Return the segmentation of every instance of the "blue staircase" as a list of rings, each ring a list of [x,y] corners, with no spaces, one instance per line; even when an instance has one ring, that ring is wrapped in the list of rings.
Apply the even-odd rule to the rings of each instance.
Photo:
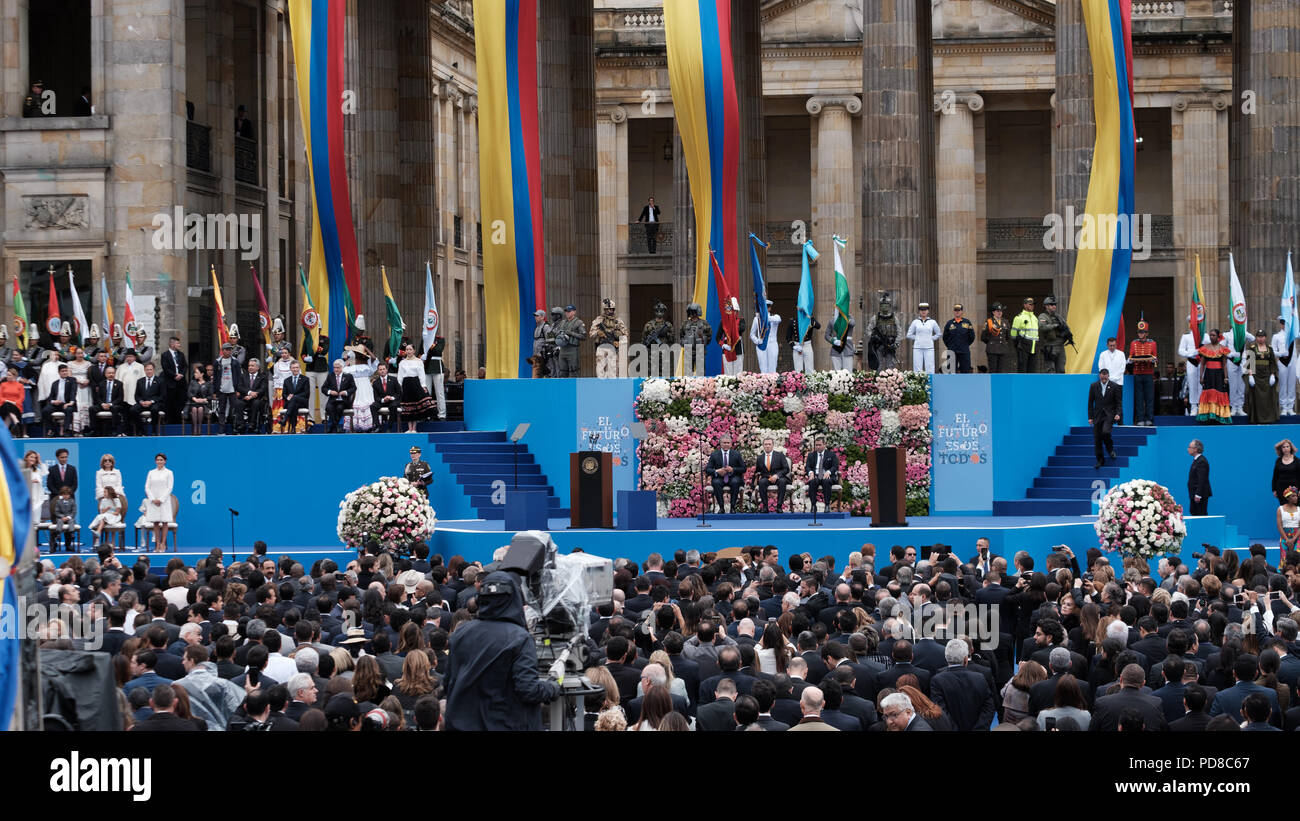
[[[547,492],[550,518],[563,518],[569,516],[569,509],[561,507],[561,501],[525,444],[509,442],[505,431],[458,431],[430,432],[428,439],[436,454],[442,459],[447,471],[453,475],[482,520],[504,520],[504,505],[492,503],[493,483],[499,480],[504,481],[506,488],[514,488],[516,456],[518,463],[518,484],[520,490],[542,490]]]
[[[1094,512],[1094,483],[1101,481],[1107,490],[1120,475],[1121,469],[1128,467],[1130,458],[1136,457],[1156,428],[1131,426],[1115,427],[1112,433],[1117,459],[1107,458],[1105,466],[1097,469],[1093,445],[1092,428],[1088,426],[1075,426],[1070,430],[1026,493],[1026,499],[993,501],[994,516],[1067,516],[1088,515]]]

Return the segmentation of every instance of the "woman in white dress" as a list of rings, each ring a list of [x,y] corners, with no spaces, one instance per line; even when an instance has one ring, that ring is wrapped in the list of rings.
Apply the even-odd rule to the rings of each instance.
[[[125,492],[121,471],[115,467],[115,456],[106,453],[101,458],[100,469],[96,472],[95,485],[95,497],[97,501],[105,497],[105,488],[113,486],[118,496],[123,496]]]
[[[90,427],[90,409],[93,402],[91,387],[88,375],[91,365],[85,358],[84,348],[76,347],[73,360],[69,364],[69,375],[77,380],[78,387],[77,396],[77,410],[73,422],[73,430],[76,435],[80,435]]]
[[[109,484],[104,487],[103,496],[98,499],[98,513],[89,526],[94,536],[94,548],[97,549],[103,538],[103,530],[107,527],[115,527],[122,524],[125,513],[125,498],[119,494],[116,486]]]
[[[22,465],[22,470],[27,481],[31,498],[31,514],[33,523],[39,522],[41,509],[48,496],[46,481],[48,474],[48,469],[37,452],[32,449],[25,453]]]
[[[374,397],[371,379],[377,367],[378,361],[364,346],[357,346],[363,353],[359,355],[356,348],[347,350],[346,358],[347,364],[344,369],[344,373],[353,375],[356,388],[353,400],[352,431],[357,432],[371,431],[374,427],[371,411]]]
[[[153,529],[155,544],[154,552],[163,552],[166,548],[166,536],[169,524],[173,521],[171,498],[174,479],[173,472],[166,468],[167,458],[165,454],[159,453],[155,456],[156,468],[148,473],[145,486],[146,509],[144,519]]]
[[[430,396],[424,385],[424,363],[416,354],[413,344],[407,343],[403,349],[403,357],[398,367],[397,380],[401,388],[400,412],[402,420],[407,423],[407,433],[415,433],[417,422],[427,418],[431,415],[435,407],[434,399]]]
[[[44,402],[48,397],[52,386],[58,379],[58,368],[61,361],[60,353],[56,350],[50,350],[45,361],[41,366],[39,373],[37,385],[37,396],[38,404]]]

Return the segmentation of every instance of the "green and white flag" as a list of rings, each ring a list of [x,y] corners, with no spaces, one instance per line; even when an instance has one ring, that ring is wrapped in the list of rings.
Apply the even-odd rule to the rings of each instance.
[[[1229,256],[1230,270],[1230,298],[1233,346],[1234,350],[1239,354],[1244,351],[1247,338],[1247,314],[1244,294],[1235,267],[1231,252]]]
[[[833,331],[835,338],[843,340],[848,328],[848,322],[850,309],[849,290],[846,276],[842,265],[841,250],[846,247],[846,241],[835,234],[833,240],[835,283],[835,293],[836,317],[833,324]]]

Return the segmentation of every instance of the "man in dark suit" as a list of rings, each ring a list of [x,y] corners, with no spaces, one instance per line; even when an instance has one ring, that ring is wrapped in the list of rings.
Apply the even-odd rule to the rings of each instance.
[[[916,676],[923,693],[929,696],[931,677],[929,672],[913,664],[913,646],[911,642],[906,640],[898,640],[892,645],[891,654],[895,664],[890,668],[876,676],[879,689],[896,689],[898,679],[907,674]]]
[[[282,423],[289,432],[295,431],[299,411],[309,409],[310,399],[310,382],[301,372],[301,365],[295,359],[290,366],[290,375],[285,378],[282,388],[282,396],[285,402],[283,410]]]
[[[768,437],[763,440],[763,452],[756,458],[755,473],[755,482],[758,488],[760,511],[765,513],[769,511],[767,504],[768,498],[767,491],[771,484],[775,483],[777,490],[777,504],[776,509],[779,513],[783,507],[786,490],[789,480],[790,464],[784,454],[773,450],[774,438]]]
[[[1171,724],[1184,717],[1186,710],[1185,703],[1188,687],[1183,681],[1186,664],[1183,658],[1175,656],[1167,656],[1159,667],[1165,684],[1154,691],[1153,695],[1161,700],[1166,718]]]
[[[946,711],[958,731],[988,730],[996,710],[992,691],[983,675],[968,668],[969,648],[963,640],[953,639],[946,644],[944,651],[948,665],[933,676],[930,683],[930,698]]]
[[[999,554],[993,553],[990,548],[990,543],[988,538],[982,537],[976,540],[977,554],[970,559],[970,563],[975,569],[978,577],[982,579],[992,568],[993,559],[998,558]]]
[[[731,435],[725,433],[720,440],[720,448],[712,453],[705,467],[705,473],[710,479],[719,512],[724,512],[723,499],[723,488],[727,486],[730,490],[731,511],[734,513],[739,500],[740,492],[746,467],[742,454],[735,449]]]
[[[1030,687],[1028,710],[1031,715],[1035,716],[1043,710],[1053,708],[1055,701],[1055,691],[1061,677],[1071,672],[1072,662],[1070,651],[1062,646],[1053,649],[1049,656],[1049,664],[1047,668],[1051,674],[1049,678]],[[1087,703],[1091,704],[1093,699],[1092,688],[1086,680],[1078,680],[1078,685]],[[1134,665],[1137,669],[1141,670],[1140,666]]]
[[[715,700],[717,688],[722,680],[734,681],[737,695],[750,695],[756,679],[741,672],[741,657],[739,649],[734,646],[726,646],[718,651],[718,665],[721,672],[701,682],[699,689],[698,710]]]
[[[144,377],[138,380],[135,386],[134,405],[129,406],[131,433],[138,435],[144,434],[143,413],[149,411],[153,413],[153,422],[158,425],[158,414],[164,412],[165,403],[164,399],[165,381],[157,376],[152,362],[144,365]]]
[[[648,253],[655,254],[656,250],[657,235],[660,222],[661,209],[655,204],[655,198],[651,196],[639,215],[637,222],[645,224],[646,238]]]
[[[1241,709],[1242,703],[1247,695],[1258,693],[1268,699],[1271,711],[1267,721],[1279,728],[1283,726],[1281,709],[1276,690],[1264,687],[1255,683],[1258,672],[1258,660],[1255,655],[1246,654],[1239,657],[1234,664],[1233,671],[1236,682],[1233,686],[1220,691],[1213,700],[1210,711],[1211,718],[1224,713],[1238,723],[1246,718]]]
[[[192,720],[182,719],[175,715],[175,692],[170,684],[161,684],[154,687],[149,703],[153,712],[147,719],[134,725],[131,731],[146,732],[169,731],[194,732],[199,730],[199,725]]]
[[[77,410],[77,380],[71,377],[67,365],[62,364],[58,365],[58,379],[51,384],[49,393],[42,409],[42,418],[45,435],[52,436],[56,430],[62,432],[71,430],[71,421]],[[53,417],[56,412],[63,413],[63,419],[57,422]],[[51,496],[56,495],[51,484]],[[53,470],[49,476],[52,482]],[[75,478],[75,467],[72,474]]]
[[[112,436],[121,429],[124,406],[124,388],[122,382],[116,378],[116,369],[109,365],[104,372],[104,380],[93,386],[93,420],[97,426],[99,435]],[[106,412],[111,416],[106,419],[101,419],[98,414]]]
[[[343,363],[340,359],[333,362],[333,371],[327,376],[321,391],[327,398],[326,405],[327,433],[340,431],[343,411],[351,406],[356,390],[355,381],[351,375],[343,373]]]
[[[695,707],[698,702],[699,690],[701,680],[699,662],[683,657],[684,638],[678,633],[674,630],[664,637],[663,644],[671,662],[675,677],[684,680],[693,716]]]
[[[236,433],[252,432],[260,434],[268,405],[268,383],[266,373],[260,369],[260,361],[256,358],[249,358],[246,370],[235,369],[235,415]]]
[[[98,650],[107,653],[110,657],[117,654],[127,639],[133,637],[124,628],[126,613],[125,609],[119,606],[112,606],[107,609],[107,624],[108,628],[103,634]]]
[[[1128,648],[1145,656],[1152,665],[1157,665],[1164,661],[1168,653],[1166,639],[1160,636],[1157,623],[1154,617],[1148,615],[1138,619],[1137,626],[1142,638],[1128,646]],[[1178,676],[1181,680],[1181,670]]]
[[[170,419],[182,419],[182,410],[187,398],[187,360],[181,349],[181,340],[173,335],[169,341],[169,349],[162,354],[162,381],[164,385],[166,412]]]
[[[620,696],[620,701],[625,704],[636,696],[636,691],[641,675],[640,671],[632,665],[627,664],[629,653],[635,654],[635,648],[625,638],[616,635],[610,638],[606,644],[606,658],[605,665],[618,687]]]
[[[1211,718],[1206,708],[1208,701],[1204,687],[1194,684],[1186,686],[1183,699],[1184,712],[1181,718],[1169,722],[1169,730],[1176,732],[1200,732],[1205,730]]]
[[[1105,455],[1116,458],[1111,430],[1114,424],[1119,421],[1121,412],[1121,387],[1109,382],[1109,371],[1104,368],[1099,371],[1098,381],[1090,386],[1088,397],[1087,416],[1089,423],[1093,428],[1094,449],[1097,462],[1096,467],[1102,467],[1105,462]]]
[[[376,377],[372,380],[374,401],[371,407],[371,413],[376,425],[380,424],[381,417],[379,412],[382,407],[388,409],[388,419],[385,430],[390,431],[400,430],[399,404],[400,388],[395,377],[388,373],[387,365],[381,362],[377,368]]]
[[[829,510],[832,488],[839,479],[839,464],[837,455],[827,447],[827,441],[825,435],[818,435],[815,440],[816,449],[808,454],[805,466],[810,500],[815,507],[820,492]]]
[[[772,715],[773,707],[777,704],[776,693],[776,688],[773,682],[764,680],[756,681],[751,694],[757,702],[759,707],[759,716],[756,723],[766,731],[771,732],[788,730],[790,725],[778,719]],[[797,704],[797,699],[789,699],[790,703]]]
[[[1189,515],[1208,515],[1208,500],[1212,493],[1209,478],[1209,465],[1203,454],[1204,444],[1198,439],[1193,439],[1188,446],[1187,452],[1192,458],[1188,479],[1188,489],[1190,501]]]
[[[732,731],[736,725],[734,717],[737,695],[735,682],[725,678],[718,681],[714,701],[699,706],[697,716],[697,729],[703,731]]]
[[[887,731],[903,732],[924,731],[933,731],[933,727],[923,718],[916,714],[910,698],[906,693],[898,692],[886,696],[881,702],[881,715],[885,722]]]
[[[1090,731],[1117,731],[1122,717],[1127,710],[1135,710],[1141,715],[1144,727],[1148,731],[1165,731],[1168,727],[1162,702],[1158,698],[1139,692],[1145,681],[1145,673],[1138,664],[1130,664],[1121,671],[1120,680],[1121,688],[1118,692],[1097,699],[1091,710]]]

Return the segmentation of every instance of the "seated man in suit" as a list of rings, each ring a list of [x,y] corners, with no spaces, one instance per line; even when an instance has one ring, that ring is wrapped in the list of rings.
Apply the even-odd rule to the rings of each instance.
[[[97,425],[99,435],[113,436],[122,428],[122,419],[125,408],[123,383],[116,378],[116,369],[110,365],[104,370],[104,380],[93,385],[92,421]],[[112,415],[106,419],[99,418],[99,414],[105,412]]]
[[[734,513],[739,500],[741,486],[746,468],[742,455],[734,447],[733,440],[730,434],[724,434],[720,440],[720,446],[710,457],[705,467],[705,473],[710,478],[719,513],[725,512],[723,501],[723,487],[730,487],[731,511]]]
[[[381,408],[388,409],[387,422],[383,428],[389,432],[400,430],[399,405],[400,387],[395,377],[389,374],[386,363],[381,362],[377,367],[376,375],[372,381],[372,390],[375,402],[371,405],[372,417],[378,430],[382,418],[379,413]]]
[[[153,363],[144,365],[144,377],[137,381],[135,387],[135,403],[130,408],[132,434],[140,435],[145,432],[143,414],[147,411],[152,413],[152,423],[156,426],[160,425],[160,418],[164,405],[164,380],[156,375]]]
[[[816,506],[819,492],[823,497],[828,510],[831,499],[832,486],[839,480],[839,464],[837,455],[827,447],[827,441],[825,435],[818,435],[815,440],[816,449],[808,454],[805,467],[808,480],[808,490],[811,503]]]
[[[789,481],[789,463],[784,454],[773,450],[774,440],[771,436],[763,439],[763,451],[756,460],[755,473],[755,481],[759,491],[759,504],[761,512],[768,513],[767,502],[768,498],[767,491],[771,484],[775,483],[777,488],[777,512],[780,512],[783,506],[786,489]]]
[[[288,432],[293,432],[296,428],[296,422],[299,410],[308,409],[310,401],[310,382],[301,372],[301,365],[295,359],[290,365],[290,375],[286,377],[283,384],[282,395],[285,401],[280,422]]]
[[[47,436],[57,428],[61,431],[70,429],[72,418],[77,412],[77,380],[69,375],[69,367],[61,363],[58,367],[58,379],[51,384],[49,394],[42,409],[43,426]],[[64,418],[56,424],[52,414],[57,412],[64,413]]]
[[[268,385],[267,374],[260,369],[260,361],[256,357],[248,359],[247,370],[236,370],[236,433],[251,432],[260,434],[267,409]]]
[[[351,407],[356,390],[354,378],[349,374],[343,373],[344,362],[336,359],[333,363],[333,371],[327,377],[321,391],[327,398],[326,407],[327,433],[339,432],[341,428],[341,421],[344,409]]]

